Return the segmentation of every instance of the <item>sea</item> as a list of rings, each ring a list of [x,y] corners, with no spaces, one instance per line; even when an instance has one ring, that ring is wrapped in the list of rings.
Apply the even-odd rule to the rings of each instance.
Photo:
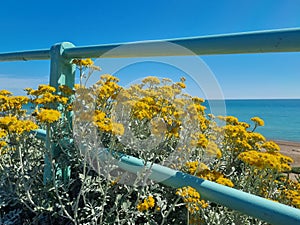
[[[300,142],[300,99],[256,99],[246,100],[210,100],[203,103],[207,107],[206,113],[210,113],[212,111],[218,113],[215,115],[228,115],[237,117],[241,121],[249,123],[253,126],[253,122],[251,120],[252,117],[259,117],[265,121],[265,125],[261,127],[257,127],[256,131],[264,135],[267,139],[274,140],[278,140]],[[30,105],[28,105],[23,108],[30,110]]]
[[[264,135],[267,139],[274,140],[278,140],[300,142],[300,99],[252,99],[246,100],[225,100],[225,112],[229,117],[229,115],[237,117],[239,121],[243,121],[253,125],[251,118],[257,116],[264,120],[265,125],[256,129],[256,131]],[[212,104],[221,101],[219,100],[211,100],[206,102],[203,104],[207,107],[207,111],[210,112],[210,105],[214,105]]]

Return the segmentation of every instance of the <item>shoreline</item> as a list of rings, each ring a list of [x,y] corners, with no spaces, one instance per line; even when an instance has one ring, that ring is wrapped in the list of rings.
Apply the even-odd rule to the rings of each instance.
[[[300,142],[291,141],[279,140],[273,140],[274,142],[278,144],[280,148],[280,152],[283,154],[288,156],[292,158],[295,161],[290,165],[299,167],[300,165]]]
[[[289,146],[293,146],[298,147],[300,146],[300,142],[294,141],[282,140],[278,140],[277,139],[273,140],[273,141],[280,145]]]

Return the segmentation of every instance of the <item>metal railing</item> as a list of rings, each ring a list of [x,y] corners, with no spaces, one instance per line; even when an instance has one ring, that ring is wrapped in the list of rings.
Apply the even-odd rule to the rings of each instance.
[[[190,55],[190,53],[177,50],[165,52],[155,46],[162,42],[167,42],[180,45],[191,50],[191,54],[202,55],[225,54],[258,53],[285,52],[300,52],[300,28],[295,29],[288,29],[264,31],[231,34],[175,39],[159,41],[146,41],[142,42],[126,43],[128,51],[119,52],[109,51],[124,44],[114,44],[80,47],[76,47],[71,43],[65,42],[52,46],[51,49],[8,53],[4,53],[0,54],[0,61],[51,60],[50,73],[50,85],[57,88],[61,85],[67,85],[73,88],[75,77],[75,66],[70,63],[73,58],[84,58],[88,57],[95,58],[100,57],[115,58],[138,57]],[[300,224],[300,210],[247,193],[212,182],[178,171],[157,164],[151,165],[151,174],[149,178],[171,187],[176,188],[187,186],[193,187],[200,193],[203,198],[273,224],[291,225]],[[145,166],[142,160],[131,156],[122,156],[119,161],[119,167],[133,173],[137,173]],[[36,130],[37,137],[44,139],[47,137],[45,130]],[[45,175],[49,174],[50,168],[46,160],[45,171]],[[140,51],[139,46],[146,47],[144,51]]]

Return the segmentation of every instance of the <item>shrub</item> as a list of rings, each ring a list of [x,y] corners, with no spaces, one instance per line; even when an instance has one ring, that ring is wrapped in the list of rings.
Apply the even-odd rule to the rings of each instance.
[[[0,125],[0,145],[1,149],[0,162],[0,221],[4,224],[267,224],[263,222],[201,198],[201,194],[191,187],[182,187],[177,190],[149,180],[147,175],[151,167],[137,174],[130,174],[117,167],[115,162],[120,153],[138,157],[151,165],[157,163],[224,185],[300,208],[300,183],[288,179],[283,173],[291,170],[290,164],[292,159],[280,153],[279,147],[273,141],[268,141],[260,134],[254,131],[259,126],[264,125],[263,119],[252,117],[253,126],[245,122],[241,122],[233,116],[219,116],[207,115],[201,98],[191,96],[183,92],[186,86],[184,77],[177,83],[155,77],[147,77],[139,84],[132,85],[128,88],[120,87],[118,78],[110,75],[103,75],[95,85],[89,88],[78,84],[74,90],[62,85],[58,90],[47,85],[40,85],[37,90],[25,89],[29,97],[14,96],[9,92],[4,90],[0,91],[1,110]],[[74,61],[81,72],[88,67],[97,69],[90,60],[84,61],[78,59]],[[47,130],[47,142],[39,140],[33,131],[39,127]],[[30,114],[21,108],[30,102],[35,109]],[[73,114],[73,124],[69,121]],[[74,91],[77,95],[74,101]]]

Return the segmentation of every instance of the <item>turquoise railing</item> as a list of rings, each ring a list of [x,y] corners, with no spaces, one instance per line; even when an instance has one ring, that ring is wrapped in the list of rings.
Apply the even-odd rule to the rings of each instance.
[[[300,28],[296,29],[287,29],[264,31],[208,36],[157,41],[151,41],[127,43],[126,51],[110,51],[117,47],[124,45],[122,44],[114,44],[80,47],[76,47],[71,43],[66,42],[54,45],[51,49],[8,53],[4,53],[0,54],[0,61],[51,60],[50,73],[50,84],[56,88],[60,85],[67,85],[73,88],[75,76],[75,67],[71,63],[72,58],[84,58],[89,57],[93,58],[102,57],[116,58],[137,57],[164,56],[173,56],[194,54],[199,55],[254,53],[289,52],[300,52]],[[194,187],[200,193],[203,198],[273,224],[284,225],[293,225],[300,224],[300,210],[247,193],[212,182],[178,171],[156,164],[151,165],[151,173],[149,178],[175,188],[186,186]],[[136,173],[144,168],[144,162],[137,158],[125,155],[120,158],[118,163],[121,168],[133,173]],[[180,45],[191,50],[191,52],[178,50],[170,51],[163,51],[155,46],[162,42],[167,42]],[[48,136],[44,130],[36,130],[36,134],[38,138],[44,139]],[[45,177],[50,176],[49,169],[50,171],[49,163],[46,158],[45,165]],[[143,46],[144,51],[140,51],[139,46]]]

